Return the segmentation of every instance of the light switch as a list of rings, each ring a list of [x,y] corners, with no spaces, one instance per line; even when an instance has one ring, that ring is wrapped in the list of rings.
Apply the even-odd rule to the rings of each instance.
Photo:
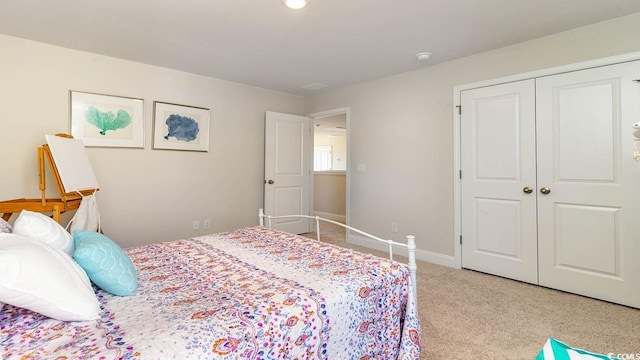
[[[366,165],[364,164],[357,164],[357,166],[356,171],[360,173],[362,173],[366,172]]]

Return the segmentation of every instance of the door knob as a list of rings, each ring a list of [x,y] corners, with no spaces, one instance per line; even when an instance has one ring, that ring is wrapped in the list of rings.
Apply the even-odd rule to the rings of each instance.
[[[551,191],[548,187],[544,187],[540,189],[540,192],[545,195],[549,194]]]
[[[523,190],[523,192],[527,194],[531,194],[533,191],[534,190],[530,187],[524,187]]]
[[[269,184],[274,184],[274,181],[270,179],[271,180],[265,181],[265,182]]]

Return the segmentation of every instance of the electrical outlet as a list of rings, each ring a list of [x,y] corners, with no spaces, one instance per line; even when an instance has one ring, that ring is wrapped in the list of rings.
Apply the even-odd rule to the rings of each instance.
[[[208,229],[211,228],[211,219],[204,219],[203,224],[204,229]]]
[[[391,225],[391,232],[396,233],[398,232],[398,223],[394,222],[392,222]]]
[[[192,225],[192,230],[199,230],[200,226],[200,221],[198,220],[193,220]]]

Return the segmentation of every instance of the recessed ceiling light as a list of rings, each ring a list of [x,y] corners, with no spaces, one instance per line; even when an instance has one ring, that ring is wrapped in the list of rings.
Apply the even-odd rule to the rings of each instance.
[[[309,4],[310,0],[282,0],[282,3],[287,7],[293,9],[301,9],[305,7]]]
[[[429,59],[431,57],[432,53],[430,52],[420,52],[416,54],[416,56],[417,60],[421,61],[425,61]]]

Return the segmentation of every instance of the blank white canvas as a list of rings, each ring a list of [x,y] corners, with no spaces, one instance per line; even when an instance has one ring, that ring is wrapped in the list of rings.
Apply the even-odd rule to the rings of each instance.
[[[82,140],[67,138],[51,135],[44,135],[59,173],[64,189],[66,193],[85,190],[98,189],[99,186],[85,147]]]

